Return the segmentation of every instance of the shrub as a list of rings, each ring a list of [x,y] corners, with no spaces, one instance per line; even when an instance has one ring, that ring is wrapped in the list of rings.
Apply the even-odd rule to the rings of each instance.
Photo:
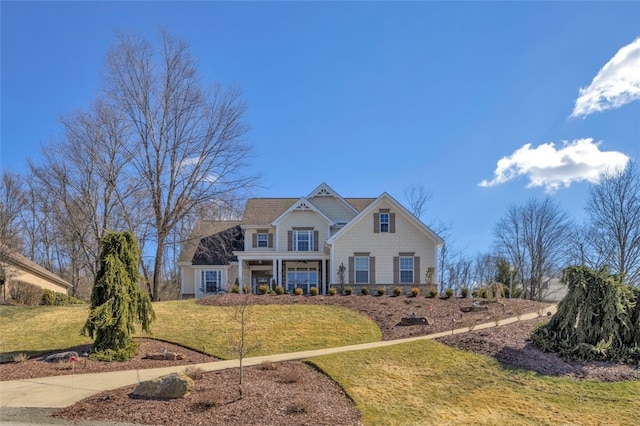
[[[393,290],[393,295],[397,297],[401,295],[403,292],[401,287],[395,287]]]
[[[417,297],[420,293],[420,289],[417,287],[413,287],[410,293],[412,297]]]
[[[139,343],[133,340],[126,344],[123,348],[117,350],[109,349],[105,349],[100,351],[92,352],[89,356],[90,359],[98,361],[106,361],[110,362],[115,361],[126,361],[132,359],[136,355],[139,345]]]
[[[379,296],[383,296],[384,295],[386,290],[385,289],[384,287],[378,287],[377,289],[377,293]]]
[[[301,373],[297,370],[293,369],[289,369],[284,372],[281,376],[281,382],[289,384],[296,383],[300,381],[302,377]]]
[[[15,303],[30,306],[36,306],[40,304],[42,300],[44,291],[43,289],[33,284],[19,281],[12,283],[10,290],[10,297]]]
[[[334,287],[330,287],[328,291],[328,294],[331,296],[335,296],[337,293],[337,289]]]
[[[229,292],[232,293],[239,294],[239,286],[236,284],[235,284],[230,287]]]
[[[268,293],[270,289],[268,285],[267,284],[263,284],[258,287],[258,292],[263,295]]]
[[[267,360],[264,360],[259,366],[261,370],[268,371],[272,371],[277,369],[277,364],[271,361]]]
[[[294,294],[298,296],[302,295],[304,292],[302,288],[298,287],[297,286],[294,290]]]
[[[368,295],[369,293],[369,288],[365,286],[361,288],[361,294],[364,295]]]
[[[430,298],[434,298],[436,297],[438,293],[436,289],[430,289],[428,295],[426,296]]]
[[[311,287],[309,291],[309,294],[312,296],[317,296],[319,293],[319,291],[317,287]]]
[[[461,288],[460,294],[462,298],[467,298],[469,295],[469,289],[466,287],[462,287],[464,288]]]
[[[244,285],[243,288],[243,293],[246,294],[250,294],[251,292],[251,287],[248,285]]]
[[[195,381],[195,380],[199,380],[203,378],[204,376],[205,371],[203,368],[195,366],[190,366],[186,368],[185,367],[184,374],[186,375]]]
[[[348,286],[344,288],[344,294],[347,295],[351,295],[353,292],[353,288],[349,286]]]
[[[13,362],[18,363],[26,362],[29,358],[28,354],[24,353],[20,353],[13,355],[12,360],[13,358]]]
[[[450,298],[454,296],[454,290],[451,288],[447,288],[445,292],[445,296],[448,298]]]
[[[54,305],[56,299],[55,292],[51,290],[47,289],[45,289],[42,296],[42,303],[40,304],[47,306]]]
[[[284,294],[284,287],[282,286],[276,286],[274,290],[274,291],[276,295],[280,295]]]

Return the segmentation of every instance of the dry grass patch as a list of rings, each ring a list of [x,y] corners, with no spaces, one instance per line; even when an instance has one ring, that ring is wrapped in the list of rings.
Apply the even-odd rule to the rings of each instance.
[[[364,424],[402,425],[407,424],[503,424],[518,425],[543,424],[634,424],[640,407],[640,381],[610,383],[574,381],[570,379],[545,377],[529,372],[505,367],[491,358],[455,350],[434,341],[422,341],[373,350],[347,353],[312,359],[312,363],[334,379],[353,398],[362,414]]]

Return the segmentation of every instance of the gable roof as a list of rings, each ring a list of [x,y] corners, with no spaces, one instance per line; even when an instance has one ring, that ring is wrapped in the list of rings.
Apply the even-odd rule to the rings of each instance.
[[[289,214],[294,211],[311,211],[315,213],[329,224],[334,222],[329,218],[306,198],[301,198],[275,219],[272,224],[276,226]]]
[[[355,214],[359,212],[354,206],[345,201],[346,200],[325,183],[323,183],[312,191],[306,198],[311,199],[315,197],[329,197],[337,199],[341,203]]]
[[[237,261],[237,257],[232,252],[244,249],[244,234],[239,224],[235,226],[224,230],[215,234],[205,237],[200,240],[192,259],[192,265],[226,265],[233,261]]]
[[[0,244],[0,260],[19,269],[30,273],[66,289],[70,288],[72,285],[57,275],[49,271],[16,251],[10,249],[6,246]]]
[[[438,248],[444,244],[444,240],[426,225],[409,212],[403,205],[398,202],[391,196],[385,192],[373,202],[372,202],[347,224],[327,240],[327,244],[332,244],[353,226],[363,219],[365,217],[373,212],[375,208],[385,200],[391,204],[398,213],[402,215],[411,222],[421,231],[426,235],[434,239]]]
[[[200,244],[201,240],[207,237],[212,236],[235,227],[241,225],[241,221],[198,220],[196,223],[188,239],[182,243],[182,249],[177,262],[192,262]]]

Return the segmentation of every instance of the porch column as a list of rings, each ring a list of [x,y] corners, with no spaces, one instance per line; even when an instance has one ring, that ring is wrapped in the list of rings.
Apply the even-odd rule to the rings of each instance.
[[[238,256],[238,283],[239,281],[240,290],[242,290],[243,286],[243,273],[244,261],[242,257]]]
[[[277,282],[277,266],[278,260],[277,258],[273,260],[272,265],[272,280],[275,280],[276,284]],[[269,287],[271,290],[272,286],[272,282],[269,282]]]
[[[321,261],[322,273],[322,294],[327,294],[327,290],[326,283],[327,285],[326,277],[327,273],[326,266],[326,259],[323,258]]]

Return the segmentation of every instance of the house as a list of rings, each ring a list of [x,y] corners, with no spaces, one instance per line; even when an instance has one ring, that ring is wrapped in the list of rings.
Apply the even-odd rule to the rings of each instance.
[[[248,200],[241,221],[198,221],[189,240],[183,246],[179,261],[182,297],[199,298],[212,293],[227,291],[236,280],[256,293],[260,285],[283,286],[287,293],[299,287],[306,293],[314,286],[324,295],[331,286],[350,285],[357,291],[363,286],[375,288],[385,286],[388,291],[399,285],[407,293],[413,287],[426,285],[427,270],[435,271],[437,264],[437,250],[443,243],[442,239],[386,192],[376,198],[344,198],[324,183],[303,198],[252,198]],[[436,279],[437,271],[430,276]]]
[[[44,289],[48,289],[58,293],[67,294],[71,284],[15,251],[10,249],[4,245],[0,245],[0,282],[2,282],[2,297],[5,301],[12,287],[24,283],[32,284]]]

